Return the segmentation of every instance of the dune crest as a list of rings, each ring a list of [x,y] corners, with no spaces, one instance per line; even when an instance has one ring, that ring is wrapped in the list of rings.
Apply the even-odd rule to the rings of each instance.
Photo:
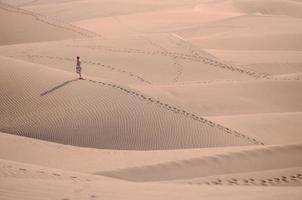
[[[1,58],[3,64],[2,71],[10,72],[5,76],[1,77],[1,81],[9,83],[9,90],[19,90],[21,96],[12,99],[5,95],[1,97],[8,103],[0,105],[3,112],[2,125],[1,130],[5,132],[63,143],[82,146],[115,149],[160,149],[189,148],[211,146],[222,146],[256,144],[263,144],[257,140],[223,127],[194,114],[136,92],[128,87],[88,77],[84,80],[75,79],[70,73],[64,73],[34,64],[30,64],[6,58]],[[21,106],[25,104],[30,108],[35,108],[36,112],[28,112]],[[48,79],[39,84],[41,80],[39,74],[48,74]],[[27,73],[18,73],[26,66]],[[18,80],[22,77],[23,81],[19,83],[11,80]],[[162,138],[162,143],[158,143],[158,137]],[[20,127],[19,121],[26,121]],[[87,94],[79,96],[84,90]],[[93,119],[93,121],[85,121],[86,118]],[[35,125],[31,122],[39,120]],[[28,98],[21,98],[24,94]],[[92,110],[90,105],[95,105]],[[175,120],[181,121],[175,124]],[[74,121],[80,122],[74,125]],[[106,116],[105,120],[102,116]]]

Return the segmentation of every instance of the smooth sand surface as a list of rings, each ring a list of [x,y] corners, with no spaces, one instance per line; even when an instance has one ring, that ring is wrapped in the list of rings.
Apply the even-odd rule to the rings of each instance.
[[[0,2],[0,22],[2,27],[0,31],[1,36],[0,43],[2,45],[22,43],[36,42],[67,39],[68,38],[75,38],[90,37],[96,35],[85,30],[63,22],[57,21],[47,17],[38,15],[29,11],[14,7]],[[36,27],[34,29],[30,27]]]
[[[0,0],[0,199],[8,200],[23,199],[55,199],[59,200],[86,199],[239,199],[289,199],[298,200],[302,198],[302,51],[302,0],[169,0],[165,1],[153,0]],[[81,56],[84,80],[80,80],[75,72],[76,56]]]
[[[280,79],[281,80],[231,81],[223,81],[195,82],[171,85],[141,86],[137,86],[138,89],[152,95],[157,96],[161,99],[168,99],[173,102],[179,102],[185,104],[197,113],[199,113],[204,116],[231,115],[264,113],[287,112],[285,111],[297,112],[302,110],[302,94],[298,91],[302,90],[301,80],[284,80]]]

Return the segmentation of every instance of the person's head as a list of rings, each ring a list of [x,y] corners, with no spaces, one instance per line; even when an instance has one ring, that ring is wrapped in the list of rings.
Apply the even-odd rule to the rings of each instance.
[[[81,59],[79,58],[81,57],[77,56],[77,60]]]

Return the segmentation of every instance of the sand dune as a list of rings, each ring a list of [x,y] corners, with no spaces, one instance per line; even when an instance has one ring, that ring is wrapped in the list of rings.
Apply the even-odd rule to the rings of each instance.
[[[68,0],[60,1],[39,1],[20,5],[25,9],[42,14],[51,16],[55,15],[60,18],[70,22],[73,22],[88,19],[99,17],[107,17],[125,15],[140,13],[150,12],[160,10],[165,10],[186,5],[193,0],[179,1],[166,0],[165,5],[159,1],[143,0],[134,0],[126,2],[122,0],[109,1],[89,0],[80,1]],[[75,13],[74,10],[84,10],[88,12]]]
[[[1,118],[1,130],[5,132],[63,143],[82,146],[115,149],[163,149],[188,148],[208,146],[219,146],[261,144],[261,142],[208,121],[203,118],[173,106],[141,94],[125,86],[91,77],[87,77],[85,81],[80,81],[69,73],[51,69],[39,65],[27,63],[6,58],[2,58],[2,71],[6,71],[1,78],[2,82],[10,85],[6,88],[1,88],[2,99],[1,108],[3,118]],[[9,95],[4,94],[8,91],[19,91],[13,100]],[[41,74],[47,74],[49,78],[41,83]],[[33,108],[36,112],[27,112]]]
[[[78,178],[72,180],[99,180],[105,178],[91,175],[86,175],[82,172],[88,172],[98,174],[102,171],[107,170],[118,170],[118,173],[112,171],[109,175],[118,176],[121,172],[120,168],[129,168],[122,170],[124,175],[125,173],[132,178],[143,177],[149,180],[150,178],[148,174],[154,173],[157,178],[162,177],[158,172],[167,166],[172,172],[165,175],[165,177],[171,179],[173,174],[180,176],[186,177],[190,176],[186,170],[188,168],[192,168],[199,163],[203,163],[203,168],[207,165],[208,170],[201,170],[205,176],[193,179],[187,178],[178,182],[182,183],[201,184],[211,184],[215,185],[215,181],[220,180],[216,185],[247,185],[251,184],[258,185],[283,185],[300,184],[301,175],[298,174],[301,172],[299,161],[292,156],[286,166],[295,166],[295,168],[282,168],[285,166],[269,162],[283,158],[277,151],[282,151],[287,148],[293,156],[299,146],[277,147],[270,147],[265,149],[253,147],[241,147],[224,149],[220,148],[209,150],[204,149],[165,151],[136,152],[130,151],[112,151],[89,149],[80,149],[72,146],[66,147],[62,145],[9,135],[2,134],[1,139],[7,141],[1,143],[1,158],[8,157],[15,161],[30,163],[36,163],[36,167],[29,165],[21,164],[5,161],[1,170],[2,176],[9,177],[17,177],[22,175],[22,178],[29,178],[33,177],[41,179],[55,178],[57,180],[64,180],[68,179],[72,176]],[[221,165],[231,162],[241,163],[245,156],[250,157],[250,154],[254,156],[253,166],[248,168],[249,170],[244,173],[232,173],[233,170],[237,170],[241,165],[237,164],[231,165],[233,169],[227,169]],[[265,168],[255,171],[255,167],[259,167],[263,159],[262,154],[263,151],[271,155]],[[23,156],[19,157],[17,151],[6,152],[11,151],[13,146],[24,147]],[[41,165],[59,168],[59,170],[42,167]],[[68,168],[82,173],[68,172]],[[145,175],[139,175],[141,171],[148,170]],[[41,153],[41,146],[45,147]],[[218,175],[214,176],[209,175],[214,173]],[[34,158],[32,152],[36,152]],[[271,182],[267,179],[275,179]],[[13,173],[13,169],[18,171]],[[245,183],[246,178],[249,181]],[[277,169],[274,167],[282,167]],[[178,171],[176,174],[173,171]]]
[[[253,136],[259,138],[267,144],[289,144],[299,142],[301,142],[302,140],[300,132],[301,128],[301,112],[285,113],[270,113],[262,114],[264,113],[257,114],[251,115],[253,114],[246,115],[224,116],[210,117],[209,119],[225,126]]]
[[[122,169],[110,172],[100,172],[99,174],[122,179],[134,181],[157,181],[181,179],[189,179],[199,177],[241,172],[258,171],[272,169],[297,167],[302,165],[300,157],[301,153],[301,145],[291,145],[289,146],[279,146],[249,150],[232,153],[192,159],[175,161],[175,162],[160,163],[156,165],[152,165],[134,168]],[[300,172],[299,168],[297,172]]]
[[[40,166],[21,163],[12,161],[4,160],[0,159],[0,175],[1,179],[8,178],[24,179],[43,180],[43,179],[53,181],[59,181],[82,182],[87,182],[95,180],[102,180],[100,179],[106,180],[106,178],[101,176],[95,176],[87,174],[63,170],[44,167]]]
[[[225,79],[242,80],[259,78],[267,76],[266,74],[242,68],[224,61],[216,58],[210,54],[203,50],[187,44],[170,35],[162,35],[154,37],[147,36],[135,37],[108,37],[97,40],[68,40],[59,43],[57,42],[19,45],[17,49],[16,46],[9,46],[0,48],[3,55],[10,56],[28,61],[45,65],[62,70],[73,72],[74,55],[81,55],[85,72],[87,75],[100,77],[126,83],[144,84],[165,83],[172,83],[182,81],[212,80]],[[144,69],[140,66],[146,66]]]
[[[204,187],[189,185],[188,186],[173,184],[143,184],[119,182],[100,181],[96,181],[85,183],[71,183],[67,181],[38,180],[28,179],[22,179],[6,178],[1,181],[1,187],[3,192],[0,197],[8,200],[21,198],[26,200],[30,200],[39,197],[39,199],[79,199],[88,198],[86,199],[102,198],[122,200],[133,199],[143,199],[150,200],[155,198],[158,199],[174,199],[178,198],[195,200],[202,198],[217,200],[228,199],[233,199],[234,188],[226,186],[227,187],[204,186]],[[299,187],[236,187],[236,197],[247,200],[251,200],[255,198],[278,199],[282,199],[286,198],[291,199],[298,199],[301,193]],[[23,188],[17,194],[14,188]],[[223,197],[217,193],[218,190],[223,192]]]
[[[257,71],[269,74],[297,73],[301,72],[301,68],[302,56],[300,51],[276,51],[278,50],[270,51],[264,51],[260,50],[254,51],[246,51],[224,50],[220,50],[208,49],[206,50],[215,56],[227,61],[235,64],[239,64],[243,65],[243,67],[251,69]]]
[[[195,179],[176,181],[182,183],[194,184],[203,185],[231,185],[236,186],[234,185],[257,186],[301,186],[301,181],[302,177],[301,171],[302,167],[297,167],[295,168],[287,168],[276,170],[267,170],[254,172],[229,174],[220,176],[210,176],[199,178],[193,178]]]
[[[301,26],[302,20],[299,18],[292,18],[285,16],[274,16],[243,15],[245,16],[242,16],[231,18],[207,24],[180,29],[175,32],[189,41],[204,48],[215,49],[242,50],[301,50]]]
[[[302,138],[301,134],[302,126],[302,48],[302,0],[165,0],[0,0],[0,200],[27,199],[56,199],[60,200],[83,199],[214,199],[234,200],[281,199],[300,200],[302,196]],[[83,80],[79,80],[75,70],[77,56],[81,57]]]
[[[169,99],[169,102],[185,104],[188,107],[203,116],[232,115],[253,114],[259,113],[282,112],[297,112],[301,110],[301,104],[302,98],[300,93],[301,89],[301,82],[296,80],[259,80],[257,81],[227,81],[187,83],[175,85],[149,86],[137,86],[136,88],[150,95],[156,96],[160,99]]]
[[[82,148],[51,143],[18,136],[9,135],[2,133],[0,137],[1,146],[0,158],[10,157],[14,161],[0,160],[0,174],[3,185],[1,190],[15,198],[17,194],[8,186],[13,185],[28,188],[21,193],[24,198],[32,198],[38,195],[35,191],[44,191],[47,186],[47,191],[55,191],[54,195],[65,196],[70,194],[57,189],[63,186],[69,188],[75,185],[87,184],[91,185],[82,191],[87,195],[90,193],[96,196],[101,195],[95,189],[100,187],[110,191],[111,184],[118,185],[122,188],[141,187],[140,185],[107,178],[101,176],[75,172],[76,171],[88,172],[90,168],[90,172],[107,169],[107,170],[114,169],[119,171],[110,173],[117,175],[122,173],[133,178],[143,177],[151,181],[149,174],[153,173],[158,180],[160,172],[169,169],[169,172],[179,171],[176,173],[164,173],[163,179],[168,176],[170,180],[180,176],[187,178],[176,182],[186,185],[178,186],[174,184],[160,184],[156,183],[148,184],[141,188],[141,192],[153,187],[166,188],[163,193],[168,195],[167,187],[182,188],[183,193],[187,193],[193,185],[197,185],[196,190],[200,192],[202,191],[208,194],[210,189],[199,186],[202,185],[238,185],[235,190],[243,190],[238,186],[254,185],[263,186],[274,185],[279,192],[283,190],[275,186],[282,186],[299,185],[301,177],[300,159],[295,159],[300,153],[301,149],[301,145],[261,147],[241,147],[225,149],[226,148],[207,150],[209,149],[194,149],[188,150],[166,151],[135,152],[131,151],[111,151]],[[206,174],[206,176],[192,179],[187,177],[193,176],[192,171],[187,170],[195,167],[201,163],[203,164],[198,169],[199,173]],[[16,161],[34,163],[38,162],[42,165],[52,165],[58,169],[16,162]],[[290,152],[287,162],[279,163],[283,158],[282,154],[286,154]],[[239,168],[242,170],[249,170],[244,173],[229,173]],[[131,168],[120,170],[121,166],[127,167],[135,165],[135,164],[142,167]],[[15,150],[25,147],[22,156]],[[235,164],[226,169],[223,165],[231,162]],[[224,171],[223,175],[207,176],[210,174],[218,174]],[[248,168],[242,168],[242,162],[249,166]],[[73,172],[66,170],[61,170],[62,168],[73,169]],[[147,170],[145,175],[140,174],[142,170]],[[228,187],[221,188],[224,192],[228,191]],[[249,171],[259,169],[259,166],[263,171]],[[292,168],[282,168],[287,166],[296,166]],[[265,165],[261,165],[265,157]],[[30,152],[36,152],[36,157]],[[145,166],[148,162],[153,165]],[[56,181],[56,186],[51,184]],[[185,186],[190,182],[190,187]],[[161,163],[165,160],[170,162]],[[22,185],[29,182],[32,184]],[[131,174],[135,169],[137,172]],[[119,196],[120,192],[114,194]],[[132,161],[140,161],[140,163]],[[260,189],[258,193],[264,189]],[[247,161],[245,157],[249,158]]]
[[[72,25],[63,23],[58,21],[55,21],[50,18],[46,17],[18,8],[2,3],[0,3],[0,22],[2,26],[0,34],[1,38],[0,43],[2,45],[14,44],[19,43],[34,42],[54,40],[60,40],[70,38],[78,38],[95,36],[97,34],[90,33],[90,32]],[[35,27],[35,30],[27,28],[29,27]],[[39,34],[34,34],[38,31]]]
[[[247,13],[252,14],[273,15],[282,15],[301,18],[302,16],[301,12],[302,6],[301,1],[289,0],[269,0],[265,1],[257,0],[233,0],[234,4],[235,7]]]
[[[282,63],[298,63],[302,62],[301,53],[301,51],[287,51],[283,50],[279,51],[278,50],[268,51],[261,50],[253,51],[245,50],[247,51],[241,50],[242,51],[230,50],[205,49],[213,55],[227,61],[230,61],[235,62],[239,64],[245,65],[249,65],[259,63],[277,63],[275,64]],[[272,72],[274,72],[273,69]]]
[[[116,170],[122,168],[137,167],[146,165],[150,165],[177,160],[181,160],[204,156],[212,156],[216,154],[231,152],[235,152],[243,150],[248,150],[260,147],[258,146],[223,147],[211,148],[189,149],[145,151],[110,150],[103,149],[85,148],[77,147],[69,145],[65,145],[41,140],[4,133],[0,133],[0,139],[0,158],[2,159],[25,163],[41,166],[55,168],[70,171],[75,171],[83,173],[94,173],[102,171]]]

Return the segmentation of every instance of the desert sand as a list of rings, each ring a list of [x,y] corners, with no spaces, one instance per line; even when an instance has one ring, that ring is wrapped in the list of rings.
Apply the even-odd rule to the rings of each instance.
[[[292,199],[302,199],[302,4],[300,0],[120,0],[0,0],[0,200],[26,199],[54,199],[58,200],[89,199],[208,199],[212,200],[225,199]],[[81,56],[84,80],[80,80],[75,72],[76,56]]]

